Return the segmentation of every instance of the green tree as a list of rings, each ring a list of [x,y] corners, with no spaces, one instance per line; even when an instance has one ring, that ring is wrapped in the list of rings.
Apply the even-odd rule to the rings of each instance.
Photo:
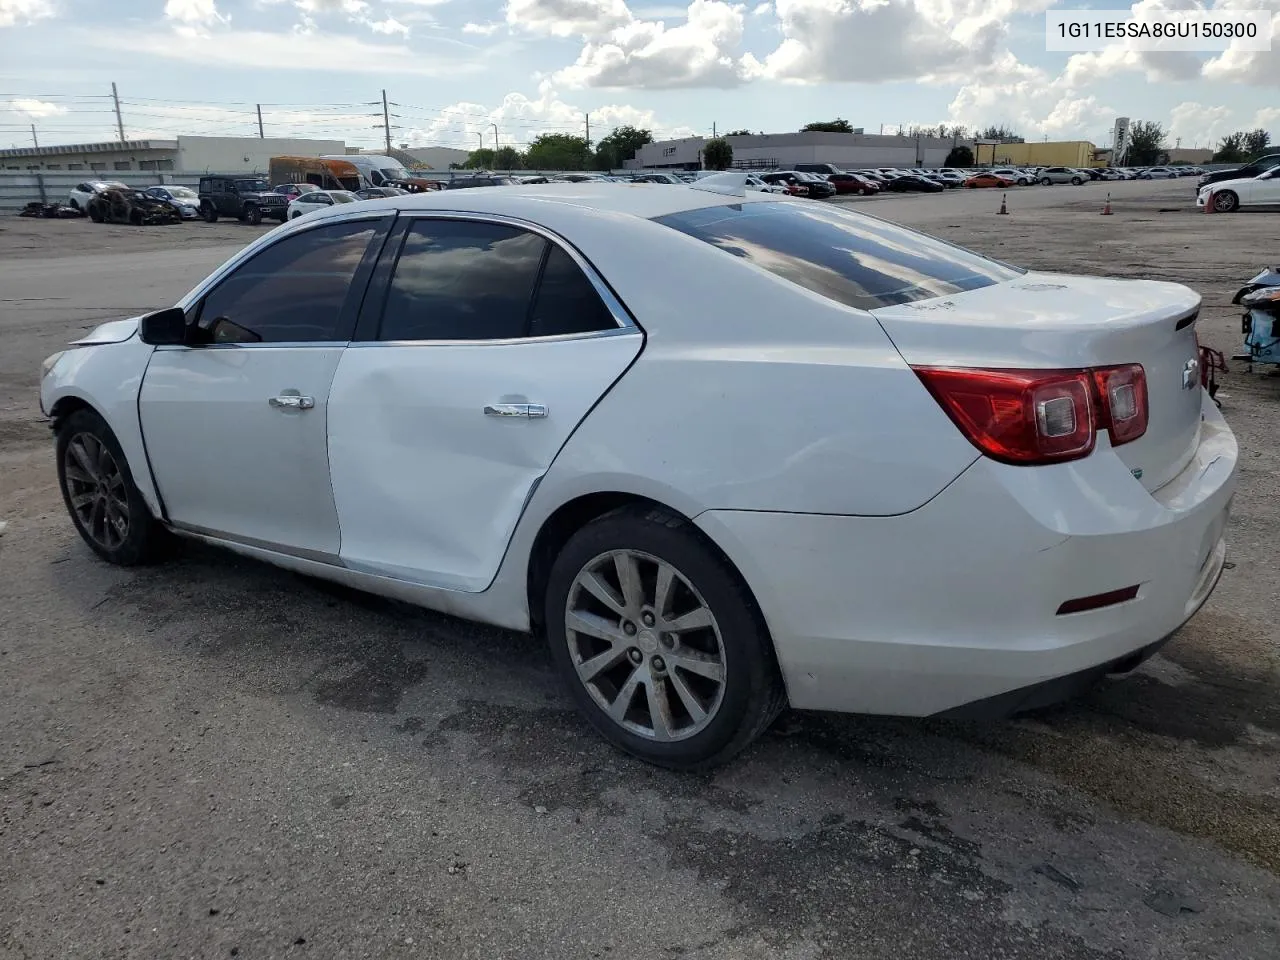
[[[733,157],[733,149],[726,139],[719,137],[708,141],[703,148],[703,163],[706,168],[716,170],[725,170],[731,165]]]
[[[1149,166],[1161,163],[1167,156],[1164,150],[1165,131],[1160,123],[1153,121],[1138,121],[1130,127],[1129,142],[1125,158],[1126,163],[1133,166]]]
[[[853,129],[852,125],[846,119],[838,118],[832,121],[812,122],[807,124],[801,128],[800,132],[833,132],[852,133]]]
[[[958,145],[949,152],[945,160],[944,165],[946,167],[968,168],[974,166],[974,158],[972,150],[968,146]]]
[[[1244,134],[1244,149],[1250,160],[1265,153],[1270,143],[1271,138],[1266,130],[1259,128]]]
[[[526,164],[529,169],[542,170],[586,170],[590,165],[593,158],[586,139],[575,135],[559,133],[539,135],[531,141],[526,152]]]
[[[468,169],[494,169],[495,152],[489,148],[480,148],[469,153],[467,158],[463,164],[463,168]]]
[[[726,133],[724,136],[728,137],[733,136],[749,136],[753,133],[747,129],[739,129]]]
[[[517,170],[523,168],[524,157],[512,146],[502,146],[495,153],[492,168],[500,170]]]
[[[1023,138],[1014,131],[1002,125],[990,125],[976,134],[977,139],[988,140],[994,140],[1002,142],[1024,142]]]
[[[1246,158],[1244,144],[1246,135],[1242,132],[1235,132],[1222,138],[1219,145],[1218,149],[1211,158],[1211,162],[1220,163],[1242,163]]]
[[[595,155],[595,165],[597,169],[606,170],[622,168],[628,160],[632,159],[643,146],[653,142],[651,131],[628,125],[617,127],[597,144]]]

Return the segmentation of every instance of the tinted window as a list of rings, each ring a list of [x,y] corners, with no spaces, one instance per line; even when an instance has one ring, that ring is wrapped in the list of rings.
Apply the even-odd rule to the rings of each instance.
[[[216,321],[224,318],[236,326],[221,325],[225,332],[215,335],[215,340],[242,342],[306,342],[347,340],[350,332],[342,321],[345,305],[351,291],[352,280],[369,243],[379,226],[375,220],[330,225],[283,238],[241,265],[205,298],[200,315],[200,326],[213,330]]]
[[[379,334],[382,340],[479,340],[523,337],[532,295],[547,242],[539,236],[504,225],[457,220],[417,220],[409,230],[389,288]]]
[[[584,273],[563,249],[553,245],[548,256],[536,297],[528,335],[537,337],[591,332],[617,328],[617,324]]]
[[[659,217],[656,221],[704,241],[816,293],[852,307],[867,309],[952,294],[1018,277],[1022,271],[925,235],[864,215],[807,204],[760,202],[711,207]]]

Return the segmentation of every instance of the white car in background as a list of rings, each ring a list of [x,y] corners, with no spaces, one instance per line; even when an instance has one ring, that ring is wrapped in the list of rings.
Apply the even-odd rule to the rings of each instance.
[[[1162,166],[1156,166],[1142,170],[1138,175],[1138,179],[1143,179],[1148,180],[1160,178],[1161,179],[1177,179],[1179,175],[1178,169]]]
[[[775,194],[788,194],[787,188],[781,184],[777,183],[768,183],[755,176],[748,176],[746,180],[746,189],[750,191]]]
[[[1275,167],[1254,177],[1220,181],[1200,188],[1195,205],[1203,209],[1211,193],[1214,212],[1228,213],[1243,208],[1280,208],[1280,167]]]
[[[286,211],[288,219],[292,220],[318,210],[327,208],[337,204],[360,202],[360,198],[352,192],[343,190],[315,190],[298,195],[289,203]]]
[[[995,716],[1046,704],[1136,665],[1168,639],[1207,599],[1225,564],[1224,530],[1237,477],[1237,442],[1199,379],[1195,325],[1201,298],[1181,284],[1027,272],[853,210],[746,191],[742,173],[683,187],[635,190],[590,183],[428,193],[336,205],[258,237],[168,310],[105,324],[44,363],[39,403],[54,425],[58,482],[75,529],[100,558],[126,566],[155,558],[174,532],[310,575],[546,638],[556,669],[589,722],[616,746],[669,768],[704,768],[733,756],[763,732],[782,707],[904,715]]]
[[[90,200],[96,195],[108,189],[129,189],[126,184],[116,181],[91,180],[82,182],[73,187],[69,192],[68,205],[73,208],[82,212],[86,211]]]

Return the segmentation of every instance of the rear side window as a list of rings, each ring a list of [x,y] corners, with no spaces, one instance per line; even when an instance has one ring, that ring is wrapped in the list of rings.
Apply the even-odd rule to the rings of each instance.
[[[455,220],[423,220],[416,221],[408,232],[387,295],[380,331],[381,340],[483,340],[523,337],[529,309],[547,242],[540,236],[502,224]]]
[[[591,283],[575,262],[562,248],[553,245],[548,255],[534,304],[528,335],[535,337],[586,333],[616,328],[617,324]]]
[[[774,274],[839,303],[866,310],[958,293],[1012,279],[1026,272],[953,245],[876,218],[812,204],[785,202],[760,202],[709,207],[659,217],[654,220],[745,259]]]

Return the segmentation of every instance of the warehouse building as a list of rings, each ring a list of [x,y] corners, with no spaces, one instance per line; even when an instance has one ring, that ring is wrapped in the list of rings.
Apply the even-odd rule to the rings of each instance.
[[[8,171],[79,171],[105,173],[132,171],[162,171],[182,173],[226,172],[267,173],[271,156],[290,155],[313,156],[343,154],[346,150],[345,141],[326,139],[180,136],[175,139],[153,139],[6,149],[0,151],[0,169]]]
[[[892,136],[857,133],[804,132],[798,133],[732,136],[726,138],[733,149],[734,167],[740,169],[786,169],[798,163],[826,162],[847,169],[886,167],[943,167],[951,150],[958,145],[973,147],[972,140],[931,137]],[[699,169],[706,138],[696,137],[652,143],[642,147],[633,159],[625,164],[627,168],[658,168]]]
[[[982,141],[975,148],[975,162],[983,165],[1030,167],[1049,166],[1063,166],[1081,168],[1106,165],[1109,152],[1101,150],[1088,141],[996,142]]]

